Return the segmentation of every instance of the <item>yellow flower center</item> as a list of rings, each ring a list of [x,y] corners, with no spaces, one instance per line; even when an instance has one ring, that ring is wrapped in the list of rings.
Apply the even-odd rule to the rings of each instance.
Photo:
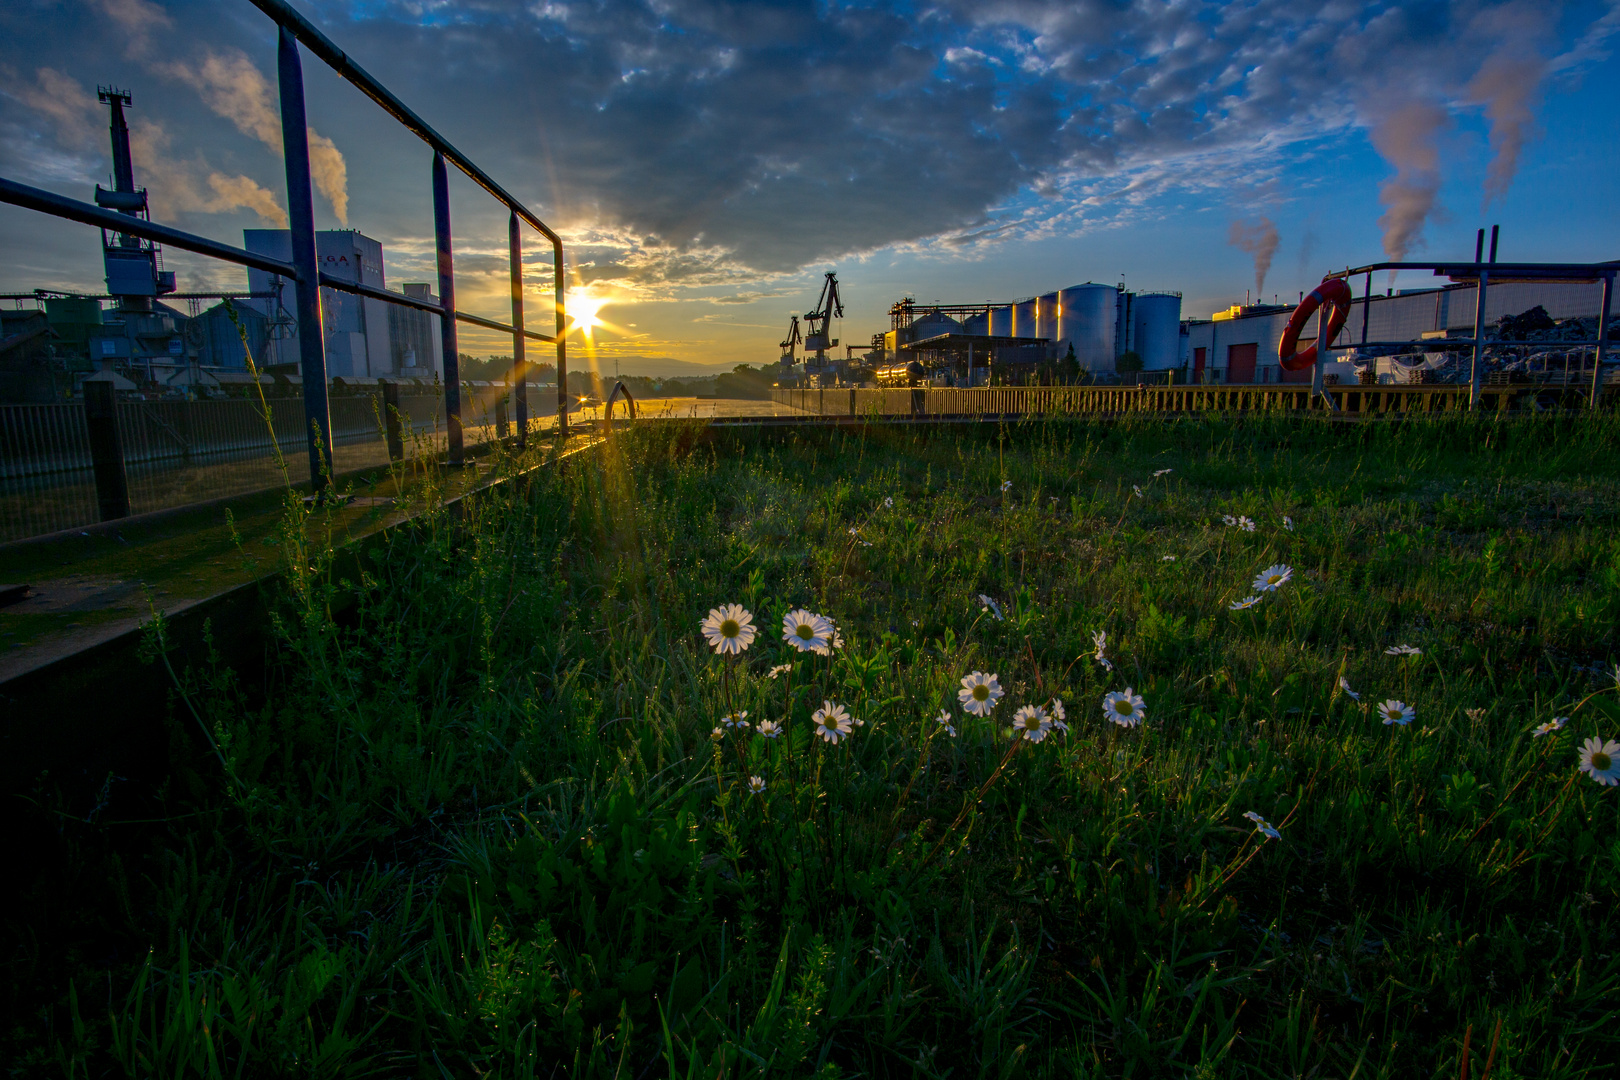
[[[795,632],[798,637],[807,640],[811,639],[815,636],[813,628],[807,624],[799,624],[796,628]]]
[[[1040,727],[1040,717],[1031,715],[1024,720],[1025,727],[1032,730]]]
[[[1280,575],[1272,575],[1267,578],[1269,584],[1278,584],[1281,580]]]
[[[984,701],[988,699],[989,695],[989,689],[987,685],[983,684],[978,684],[973,687],[972,694],[973,698],[978,701]]]
[[[730,638],[737,637],[740,633],[740,624],[735,619],[725,619],[720,625],[720,632],[723,637]]]
[[[1594,769],[1598,771],[1606,771],[1611,767],[1612,759],[1610,755],[1601,751],[1593,753],[1591,759],[1591,763]]]
[[[1134,713],[1134,706],[1128,699],[1121,699],[1115,702],[1116,711],[1123,715],[1130,715]]]

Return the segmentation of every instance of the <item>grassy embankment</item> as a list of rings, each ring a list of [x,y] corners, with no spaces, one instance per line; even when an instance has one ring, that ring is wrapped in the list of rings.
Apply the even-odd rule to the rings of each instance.
[[[14,1059],[82,1074],[320,1075],[1459,1076],[1574,1077],[1611,1067],[1620,1030],[1620,793],[1575,771],[1583,737],[1620,737],[1614,670],[1620,616],[1620,424],[1608,418],[1346,425],[1275,419],[725,433],[679,424],[648,426],[518,493],[483,500],[469,520],[434,519],[378,549],[365,580],[332,581],[290,527],[280,671],[264,701],[243,699],[226,672],[191,672],[175,708],[175,772],[160,823],[120,826],[105,812],[61,823],[62,861],[20,892],[31,923],[9,971]],[[739,658],[716,657],[697,629],[708,609],[732,601],[752,610],[760,635]],[[835,618],[845,641],[831,657],[795,652],[780,639],[782,614],[801,605]],[[1034,742],[1006,737],[1016,708],[1063,700],[1070,730]],[[958,707],[958,680],[975,670],[995,673],[1007,694],[984,719]],[[811,713],[830,699],[865,721],[837,746],[812,737]],[[1127,729],[1104,718],[1103,695],[1129,686],[1145,700],[1146,723]],[[746,709],[749,722],[786,721],[782,739],[715,729],[723,714]],[[1228,610],[1273,563],[1293,576],[1247,611]],[[1390,697],[1416,708],[1410,725],[1384,725],[1375,706]],[[1532,729],[1562,715],[1568,727],[1541,738]],[[1101,630],[1112,672],[1093,656]],[[1268,841],[1246,811],[1280,830]]]

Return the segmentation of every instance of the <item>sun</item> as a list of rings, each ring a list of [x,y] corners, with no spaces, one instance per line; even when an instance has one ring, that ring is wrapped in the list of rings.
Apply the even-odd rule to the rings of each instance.
[[[608,303],[608,298],[591,294],[587,289],[568,293],[566,300],[566,310],[569,321],[569,332],[580,331],[585,337],[590,338],[595,327],[602,325],[602,320],[598,318],[598,311]]]

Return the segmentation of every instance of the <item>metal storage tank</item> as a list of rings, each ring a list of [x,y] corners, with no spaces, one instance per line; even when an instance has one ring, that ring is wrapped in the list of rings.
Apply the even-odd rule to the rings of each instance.
[[[969,316],[962,321],[962,333],[970,335],[983,336],[989,333],[989,316],[983,313]]]
[[[1001,306],[991,308],[990,313],[989,331],[992,336],[1012,336],[1013,330],[1013,310],[1011,306]]]
[[[1059,338],[1060,295],[1057,291],[1040,296],[1037,300],[1037,336],[1054,342]]]
[[[1037,301],[1032,298],[1014,305],[1013,322],[1013,335],[1020,337],[1038,337]]]
[[[1134,349],[1141,357],[1144,371],[1173,369],[1179,366],[1181,296],[1175,294],[1159,293],[1136,294],[1132,307],[1132,342]]]
[[[1118,290],[1112,285],[1088,283],[1061,290],[1059,294],[1060,314],[1056,339],[1056,356],[1064,358],[1071,343],[1074,348],[1077,360],[1082,369],[1093,372],[1110,372],[1115,370],[1115,337],[1118,302]]]
[[[913,321],[911,328],[913,333],[912,340],[917,341],[947,333],[961,333],[963,328],[961,323],[937,311],[929,311]]]

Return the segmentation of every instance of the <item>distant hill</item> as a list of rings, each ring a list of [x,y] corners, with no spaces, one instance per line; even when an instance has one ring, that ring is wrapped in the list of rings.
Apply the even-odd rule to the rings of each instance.
[[[659,378],[711,376],[730,371],[735,367],[735,361],[708,364],[665,357],[637,356],[617,357],[618,370],[621,375]],[[590,360],[581,349],[569,347],[568,365],[571,370],[589,370]],[[597,356],[595,360],[597,370],[610,377],[614,370],[615,359],[611,356]]]

